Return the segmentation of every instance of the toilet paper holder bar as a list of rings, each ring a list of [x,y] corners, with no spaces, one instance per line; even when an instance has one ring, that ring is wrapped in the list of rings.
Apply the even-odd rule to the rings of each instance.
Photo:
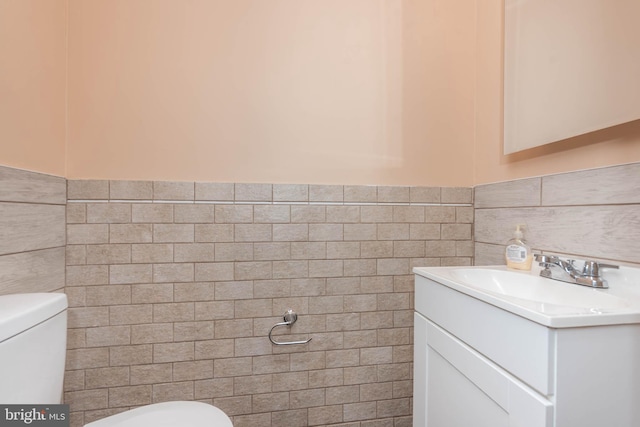
[[[284,322],[280,322],[275,324],[270,330],[268,335],[269,339],[273,344],[278,345],[288,345],[305,344],[311,341],[312,338],[308,338],[307,340],[296,341],[292,341],[280,342],[273,339],[272,334],[274,329],[280,326],[289,326],[293,325],[296,321],[298,316],[292,309],[288,309],[285,313],[283,317]]]

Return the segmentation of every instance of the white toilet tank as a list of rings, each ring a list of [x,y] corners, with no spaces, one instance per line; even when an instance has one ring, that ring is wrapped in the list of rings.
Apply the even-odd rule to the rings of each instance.
[[[57,293],[33,293],[29,294],[16,294],[0,296],[0,401],[4,404],[57,404],[61,402],[65,364],[67,312],[67,299],[65,294]]]

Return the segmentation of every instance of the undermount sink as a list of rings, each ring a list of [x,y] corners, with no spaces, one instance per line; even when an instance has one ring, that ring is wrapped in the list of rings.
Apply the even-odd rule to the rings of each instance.
[[[510,270],[503,266],[491,267],[437,267],[415,268],[414,272],[456,290],[534,321],[550,327],[569,327],[632,323],[640,323],[640,269],[622,267],[618,270],[608,270],[605,275],[609,282],[609,289],[595,289],[545,278],[539,276],[540,269],[535,267],[530,271]]]

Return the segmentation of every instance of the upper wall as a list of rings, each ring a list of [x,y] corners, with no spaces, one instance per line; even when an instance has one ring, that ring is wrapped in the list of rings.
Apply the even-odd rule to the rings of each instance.
[[[177,1],[161,0],[69,0],[69,115],[68,178],[77,178],[340,184],[424,185],[466,186],[472,184],[474,123],[474,39],[475,1],[450,2],[442,0],[334,0],[303,2],[296,0]]]
[[[65,172],[66,48],[66,0],[5,0],[0,2],[0,164],[62,176]]]
[[[510,155],[502,155],[502,111],[503,105],[502,70],[503,18],[503,0],[478,1],[477,14],[477,49],[476,128],[475,169],[474,184],[481,184],[605,166],[640,161],[640,121],[632,122]]]

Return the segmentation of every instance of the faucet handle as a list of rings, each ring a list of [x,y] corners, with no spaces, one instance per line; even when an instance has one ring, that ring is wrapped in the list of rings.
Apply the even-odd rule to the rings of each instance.
[[[620,266],[609,264],[601,263],[594,261],[585,261],[582,274],[583,276],[594,277],[600,277],[600,268],[611,268],[618,269]]]

